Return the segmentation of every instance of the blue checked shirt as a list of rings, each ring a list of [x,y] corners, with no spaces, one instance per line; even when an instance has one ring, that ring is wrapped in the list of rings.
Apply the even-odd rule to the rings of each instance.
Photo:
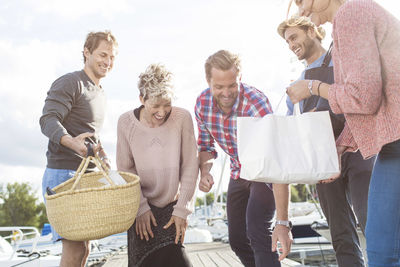
[[[217,153],[214,144],[215,140],[224,152],[230,156],[231,179],[238,179],[240,176],[240,164],[237,149],[237,117],[262,117],[273,112],[268,99],[262,92],[255,88],[242,83],[240,86],[240,91],[236,101],[230,113],[226,115],[219,108],[215,100],[212,96],[210,88],[204,90],[196,100],[195,113],[198,129],[198,144],[199,152],[205,151],[213,154],[216,159]]]

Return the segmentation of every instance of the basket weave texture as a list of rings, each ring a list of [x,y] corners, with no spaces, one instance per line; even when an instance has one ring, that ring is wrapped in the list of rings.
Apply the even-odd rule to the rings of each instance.
[[[68,240],[81,241],[99,239],[110,235],[127,231],[134,222],[140,203],[140,185],[138,176],[127,172],[118,172],[127,183],[123,185],[117,185],[109,178],[107,169],[98,157],[88,157],[83,160],[74,177],[52,189],[57,193],[50,196],[46,194],[46,205],[47,215],[50,223],[59,235]],[[84,173],[90,161],[94,163],[100,171],[88,173]],[[111,185],[106,186],[98,181],[102,176],[106,178]]]

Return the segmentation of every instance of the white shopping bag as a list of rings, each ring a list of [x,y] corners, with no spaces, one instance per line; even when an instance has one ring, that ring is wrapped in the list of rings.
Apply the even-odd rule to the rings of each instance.
[[[119,174],[117,170],[110,170],[108,174],[110,179],[116,184],[114,185],[123,185],[127,183],[123,177]],[[104,184],[106,185],[104,186],[111,186],[110,182],[104,177],[101,178],[97,181]]]
[[[312,184],[316,183],[320,180],[326,179],[340,172],[337,153],[334,136],[328,111],[322,111],[300,114],[298,104],[295,104],[296,115],[290,116],[282,116],[270,114],[262,118],[246,117],[237,117],[237,130],[238,150],[239,160],[241,164],[241,178],[254,181],[274,183],[297,183]]]

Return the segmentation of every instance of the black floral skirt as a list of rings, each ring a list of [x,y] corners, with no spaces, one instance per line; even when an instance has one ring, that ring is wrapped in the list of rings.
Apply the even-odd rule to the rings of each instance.
[[[157,226],[151,225],[154,236],[154,238],[149,237],[149,242],[144,237],[142,241],[136,233],[136,222],[132,225],[128,231],[128,259],[129,267],[139,267],[143,262],[145,258],[153,252],[166,246],[171,244],[175,244],[176,230],[174,224],[166,229],[162,229],[169,221],[172,215],[173,207],[177,201],[174,201],[163,208],[159,208],[154,206],[149,203],[149,205],[157,223]],[[178,245],[182,245],[179,240]]]

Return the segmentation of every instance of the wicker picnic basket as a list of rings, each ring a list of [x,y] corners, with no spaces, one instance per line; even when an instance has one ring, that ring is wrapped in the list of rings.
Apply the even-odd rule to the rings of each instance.
[[[76,172],[74,177],[68,180],[52,189],[56,194],[45,196],[46,202],[47,215],[50,223],[59,235],[68,240],[81,241],[99,239],[114,234],[127,231],[134,222],[139,207],[140,199],[140,185],[138,176],[127,172],[118,172],[124,179],[128,183],[121,185],[116,185],[107,174],[108,170],[107,168],[98,157],[86,157],[82,162]],[[100,171],[85,173],[90,162],[94,163]],[[106,186],[102,183],[97,181],[104,176],[111,185]]]

